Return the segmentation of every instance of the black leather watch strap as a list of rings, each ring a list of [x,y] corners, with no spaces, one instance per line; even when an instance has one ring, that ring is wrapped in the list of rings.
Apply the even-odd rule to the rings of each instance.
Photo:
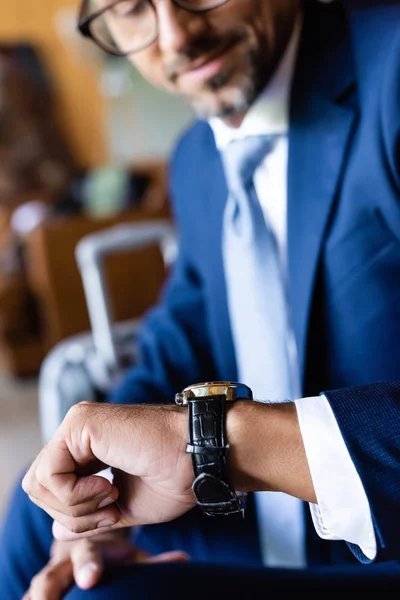
[[[188,400],[189,420],[189,442],[187,446],[187,452],[191,453],[195,479],[193,486],[193,490],[196,496],[199,507],[208,515],[228,514],[244,512],[245,504],[245,495],[237,494],[230,483],[228,468],[228,456],[229,446],[226,440],[225,421],[227,404],[225,394]]]

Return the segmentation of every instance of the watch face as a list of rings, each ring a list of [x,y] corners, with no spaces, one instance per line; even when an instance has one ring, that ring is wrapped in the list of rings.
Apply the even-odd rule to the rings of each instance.
[[[187,387],[180,393],[176,394],[175,399],[176,403],[180,405],[186,405],[191,400],[204,397],[210,397],[219,395],[223,395],[226,397],[226,401],[233,401],[241,399],[247,399],[252,400],[252,392],[250,388],[244,384],[235,382],[213,381],[215,382],[205,382],[192,385]]]

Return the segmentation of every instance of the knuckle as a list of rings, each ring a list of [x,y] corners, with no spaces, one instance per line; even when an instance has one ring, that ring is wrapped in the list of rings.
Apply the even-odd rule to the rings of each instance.
[[[36,588],[41,579],[42,575],[42,572],[40,572],[34,576],[31,580],[30,584],[30,588],[31,590]]]
[[[52,473],[50,472],[46,463],[42,462],[38,466],[36,474],[36,485],[32,487],[32,492],[36,492],[36,494],[39,498],[41,495],[41,488],[44,488],[46,490],[51,490],[51,485]]]
[[[68,508],[68,513],[71,518],[77,518],[81,516],[81,512],[79,508],[79,506],[73,506]]]
[[[74,405],[69,409],[67,414],[67,418],[74,419],[80,419],[86,415],[88,411],[89,407],[91,403],[84,401],[86,402],[81,402]]]
[[[88,512],[86,507],[86,510],[85,507],[81,505],[75,505],[68,508],[68,512],[69,516],[75,519],[85,515]]]
[[[87,525],[88,524],[81,523],[78,521],[70,521],[68,525],[65,525],[68,530],[72,533],[75,534],[79,534],[84,533],[91,530],[93,528]]]
[[[25,475],[21,483],[21,488],[22,486],[23,491],[29,495],[33,495],[37,484],[37,481],[36,464],[34,468],[33,465]]]
[[[45,568],[36,575],[35,575],[31,581],[30,590],[38,595],[38,594],[42,595],[56,579],[57,575],[53,568],[45,567]]]
[[[69,409],[63,422],[64,434],[65,436],[74,438],[77,437],[84,438],[84,432],[88,426],[91,404],[93,407],[94,402],[82,402],[74,405]]]
[[[41,580],[45,583],[49,583],[53,581],[57,578],[57,569],[53,567],[48,566],[42,571],[42,575]]]

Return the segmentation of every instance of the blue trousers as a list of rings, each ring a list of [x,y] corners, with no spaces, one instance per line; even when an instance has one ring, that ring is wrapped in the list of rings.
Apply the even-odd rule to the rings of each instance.
[[[254,598],[267,594],[268,598],[281,598],[284,592],[331,591],[335,592],[368,590],[376,591],[397,591],[400,587],[400,564],[395,562],[365,566],[324,567],[307,569],[302,571],[264,568],[261,562],[257,535],[250,505],[248,520],[215,519],[204,517],[196,509],[172,523],[143,528],[138,531],[137,540],[141,546],[154,553],[174,549],[183,549],[190,553],[193,560],[187,564],[137,565],[130,567],[114,568],[106,573],[101,583],[91,591],[82,591],[75,587],[66,595],[66,600],[105,600],[112,597],[121,600],[158,600],[162,598],[200,600],[223,597],[238,598]],[[29,586],[31,579],[49,561],[49,551],[52,541],[51,527],[52,521],[48,515],[32,503],[18,483],[6,514],[0,539],[0,600],[20,600]]]

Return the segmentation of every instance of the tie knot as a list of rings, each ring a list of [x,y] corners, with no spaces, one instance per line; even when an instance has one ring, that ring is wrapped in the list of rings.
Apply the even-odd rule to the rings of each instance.
[[[246,187],[252,181],[255,171],[264,158],[272,149],[277,137],[276,135],[259,135],[246,137],[238,140],[232,140],[224,150],[222,155],[227,179],[230,186],[236,188],[238,184]]]

